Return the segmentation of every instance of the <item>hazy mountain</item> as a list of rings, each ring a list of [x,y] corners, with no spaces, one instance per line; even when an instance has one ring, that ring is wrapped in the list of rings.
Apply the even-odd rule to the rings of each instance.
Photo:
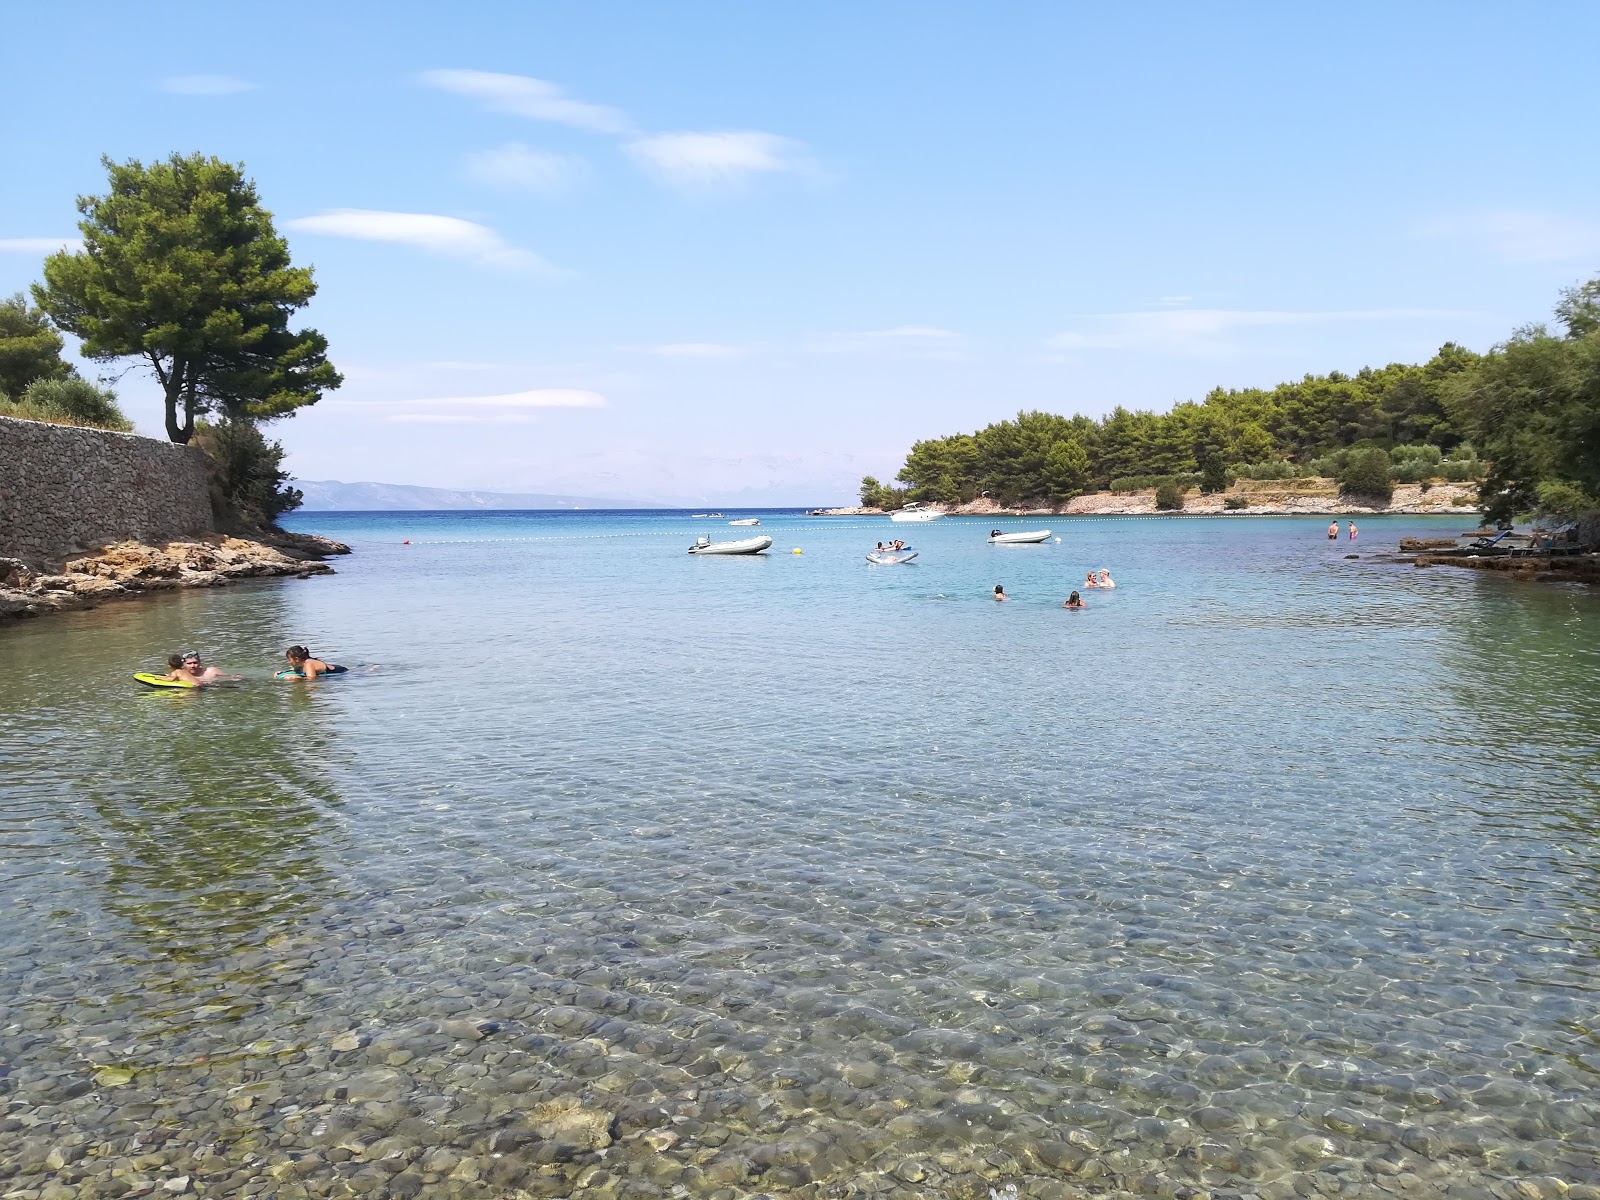
[[[643,501],[563,495],[463,491],[386,483],[294,480],[292,485],[304,493],[303,510],[314,511],[446,510],[513,510],[650,509],[672,507]]]

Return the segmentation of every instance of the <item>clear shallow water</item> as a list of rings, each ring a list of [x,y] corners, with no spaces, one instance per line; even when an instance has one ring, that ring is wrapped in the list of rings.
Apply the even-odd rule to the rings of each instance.
[[[188,1174],[211,1195],[953,1196],[1202,1195],[1600,1196],[1600,972],[1599,596],[1381,560],[1401,534],[1455,531],[1460,521],[1369,517],[1354,548],[1313,519],[983,519],[920,526],[762,514],[775,553],[760,559],[696,559],[682,553],[696,532],[738,537],[723,524],[667,515],[301,515],[292,523],[354,544],[335,577],[163,597],[0,628],[0,995],[0,1174],[18,1187],[108,1188]],[[146,692],[128,675],[192,644],[250,680],[203,695]],[[291,641],[372,672],[312,686],[269,681]],[[987,528],[1049,525],[1062,545],[988,547]],[[869,567],[863,552],[897,534],[924,551],[914,566]],[[1071,613],[1059,601],[1100,565],[1123,585]]]

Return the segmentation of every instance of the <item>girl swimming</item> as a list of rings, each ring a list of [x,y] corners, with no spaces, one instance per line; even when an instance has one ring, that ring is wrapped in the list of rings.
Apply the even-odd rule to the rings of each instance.
[[[278,673],[278,678],[299,678],[314,679],[322,675],[346,673],[347,667],[326,662],[312,656],[305,646],[295,645],[288,648],[285,655],[290,664],[290,669]]]

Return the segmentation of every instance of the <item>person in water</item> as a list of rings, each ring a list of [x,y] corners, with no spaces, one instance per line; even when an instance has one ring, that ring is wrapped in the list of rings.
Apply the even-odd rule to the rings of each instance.
[[[993,599],[997,601],[1005,601],[1009,599],[1001,584],[996,584],[993,591]]]
[[[241,680],[243,675],[225,673],[218,667],[204,665],[197,651],[188,651],[181,655],[176,674],[169,674],[169,678],[184,679],[196,685],[204,685],[224,679]],[[169,657],[169,666],[173,662]]]
[[[1327,537],[1331,540],[1337,540],[1339,533],[1339,528],[1337,520],[1333,520],[1328,527]]]
[[[1099,586],[1095,573],[1092,569],[1087,572],[1083,587],[1088,588],[1095,588]]]
[[[299,678],[314,679],[321,675],[346,673],[347,668],[340,665],[329,663],[313,656],[305,646],[295,645],[288,648],[286,655],[290,665],[289,670],[278,673],[280,678]]]
[[[1097,586],[1101,588],[1114,588],[1117,586],[1112,578],[1108,569],[1100,569]]]
[[[178,653],[168,656],[167,663],[169,671],[164,678],[169,681],[198,685],[200,681],[192,677],[184,668],[184,657]]]
[[[1356,540],[1358,536],[1358,531],[1356,525],[1353,521],[1348,521],[1348,538],[1352,541]]]
[[[1063,602],[1063,607],[1070,609],[1082,609],[1087,607],[1085,603],[1081,598],[1079,592],[1075,590],[1069,596],[1067,600]]]

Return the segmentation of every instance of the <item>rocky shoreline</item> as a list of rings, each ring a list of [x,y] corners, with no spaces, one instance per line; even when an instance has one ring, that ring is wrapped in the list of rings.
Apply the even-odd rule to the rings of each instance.
[[[1334,480],[1314,478],[1276,481],[1239,481],[1225,491],[1203,495],[1195,488],[1185,493],[1181,513],[1195,515],[1368,515],[1391,514],[1420,515],[1477,515],[1477,485],[1446,483],[1398,485],[1387,504],[1371,497],[1342,494]],[[1100,492],[1081,495],[1062,506],[1002,506],[986,496],[961,505],[932,506],[951,516],[981,515],[986,516],[1170,515],[1156,509],[1154,488],[1128,492]],[[871,507],[844,507],[824,510],[820,515],[835,516],[883,515],[887,510]],[[1228,500],[1244,502],[1230,508]]]
[[[108,600],[167,590],[225,586],[236,579],[293,576],[301,578],[334,572],[323,558],[350,553],[348,546],[324,537],[274,530],[254,540],[219,534],[204,534],[155,546],[126,540],[63,563],[58,571],[42,570],[17,558],[0,558],[0,617],[25,617],[94,606]]]

